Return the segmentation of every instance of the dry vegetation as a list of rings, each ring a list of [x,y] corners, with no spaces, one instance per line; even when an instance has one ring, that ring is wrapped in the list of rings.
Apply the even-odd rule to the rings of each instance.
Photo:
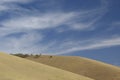
[[[14,56],[2,53],[0,53],[0,80],[92,80],[92,79],[82,76],[81,76],[77,74],[75,74],[71,72],[66,71],[52,67],[39,63],[28,60]]]
[[[96,80],[120,80],[120,68],[107,64],[93,60],[88,59],[79,57],[67,56],[52,56],[52,58],[49,57],[51,56],[43,55],[41,56],[40,56],[36,58],[34,56],[30,56],[26,58],[30,60],[31,60],[45,64],[59,68],[63,69],[64,70],[70,71],[74,73],[78,73],[77,74],[86,76],[92,78]]]

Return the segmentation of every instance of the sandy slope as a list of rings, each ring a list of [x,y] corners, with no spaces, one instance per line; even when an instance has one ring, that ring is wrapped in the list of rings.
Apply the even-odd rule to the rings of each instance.
[[[59,68],[70,71],[74,73],[75,73],[86,76],[92,78],[96,80],[120,80],[120,68],[107,64],[93,60],[85,58],[78,57],[74,57],[70,56],[72,57],[68,56],[70,57],[64,56],[53,56],[51,59],[50,56],[43,56],[38,58],[28,57],[28,59],[39,62],[45,64]]]
[[[17,57],[2,53],[0,53],[0,80],[93,80],[86,77],[81,76],[70,72],[59,69],[52,67],[42,64],[38,63],[28,60]]]

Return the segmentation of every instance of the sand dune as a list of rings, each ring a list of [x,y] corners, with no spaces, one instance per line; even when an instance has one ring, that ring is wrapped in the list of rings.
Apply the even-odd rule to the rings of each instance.
[[[21,58],[6,54],[2,53],[0,53],[0,80],[92,80],[92,79],[82,76],[75,74],[71,72],[66,71],[52,67],[42,64],[38,63],[28,60]]]
[[[28,59],[39,62],[45,64],[59,68],[63,69],[64,70],[71,71],[71,72],[86,76],[92,78],[96,80],[120,80],[120,68],[107,64],[93,60],[85,58],[69,56],[70,57],[64,56],[53,56],[51,59],[50,56],[44,56],[37,58],[31,57],[27,57],[27,59]]]

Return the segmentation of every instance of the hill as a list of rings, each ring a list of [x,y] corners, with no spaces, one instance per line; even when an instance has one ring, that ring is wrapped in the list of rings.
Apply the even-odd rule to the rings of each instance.
[[[31,56],[27,57],[27,59],[35,61],[41,63],[56,67],[64,70],[70,71],[74,73],[78,73],[77,74],[86,76],[92,78],[96,80],[120,80],[120,68],[114,66],[101,62],[85,58],[72,56],[53,56],[51,57],[46,55],[42,55],[42,56],[36,58],[33,56]]]
[[[21,58],[6,54],[2,53],[0,53],[0,80],[92,80],[92,79],[82,76],[66,71],[52,67],[39,63],[38,63],[28,60]]]
[[[92,59],[105,62],[106,63],[112,64],[113,65],[120,66],[120,55],[119,50],[118,52],[119,48],[116,49],[116,46],[113,50],[113,47],[111,50],[110,48],[108,52],[103,49],[97,50],[91,50],[78,52],[66,54],[62,54],[60,55],[67,56],[80,56]],[[117,49],[118,49],[118,50],[117,50]]]

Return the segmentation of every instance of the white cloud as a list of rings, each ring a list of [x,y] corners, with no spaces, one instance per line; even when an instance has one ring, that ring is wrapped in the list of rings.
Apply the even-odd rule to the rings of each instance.
[[[8,7],[6,6],[0,5],[0,11],[3,11],[8,9]]]
[[[75,13],[45,13],[47,14],[43,14],[35,16],[34,15],[32,16],[23,16],[19,18],[14,18],[13,20],[13,18],[9,20],[5,21],[4,21],[2,25],[5,27],[15,28],[20,29],[24,28],[25,29],[44,29],[48,28],[57,27],[61,25],[66,23],[68,20],[73,19],[71,18],[75,16]]]
[[[15,3],[23,3],[21,4],[25,3],[29,3],[33,1],[34,0],[1,0],[0,3],[0,11],[5,11],[12,10],[20,8],[19,6],[15,5]]]
[[[79,51],[88,50],[93,50],[91,49],[95,50],[93,49],[98,49],[110,47],[116,46],[120,46],[120,37],[115,37],[117,38],[104,39],[98,40],[94,40],[82,41],[84,42],[80,41],[76,42],[76,40],[74,43],[74,41],[71,43],[66,45],[66,43],[64,44],[63,42],[63,45],[60,46],[64,48],[62,49],[66,49],[62,51],[58,54],[72,53],[71,52]],[[69,48],[63,46],[65,46],[72,46]]]
[[[20,2],[24,3],[25,2],[29,2],[33,0],[1,0],[0,3],[11,3],[15,2],[20,3],[18,2],[22,3]]]
[[[120,21],[115,21],[117,22],[113,22],[112,25],[114,27],[119,26],[120,28]]]
[[[120,37],[109,38],[105,39],[93,39],[81,41],[75,41],[75,40],[73,41],[69,40],[61,42],[62,41],[53,41],[49,43],[45,43],[45,44],[41,42],[44,40],[44,35],[39,34],[41,33],[35,32],[29,32],[23,35],[23,36],[18,38],[14,37],[13,38],[9,37],[1,39],[2,39],[2,42],[0,42],[0,45],[3,45],[1,46],[0,47],[1,51],[5,51],[11,53],[13,52],[14,53],[20,52],[25,53],[38,53],[53,54],[64,54],[71,53],[76,51],[91,50],[106,48],[116,46],[120,46]]]
[[[94,28],[93,26],[97,21],[101,19],[106,12],[107,10],[107,4],[104,0],[103,2],[102,0],[101,5],[99,8],[91,9],[93,10],[79,11],[75,12],[71,11],[72,12],[66,12],[66,13],[61,11],[59,12],[47,13],[43,13],[43,14],[38,11],[37,13],[32,13],[32,15],[24,14],[20,14],[23,16],[13,17],[12,18],[5,21],[3,21],[1,25],[3,25],[5,27],[22,29],[24,28],[25,29],[41,29],[52,28],[57,27],[61,25],[66,25],[68,29],[80,30],[84,30]],[[15,2],[18,0],[9,0],[11,1],[6,0],[5,2]],[[4,7],[0,9],[4,9],[7,7],[1,6]],[[20,9],[19,7],[16,8]],[[30,0],[26,0],[28,1]]]
[[[95,28],[95,26],[94,25],[105,15],[108,10],[108,2],[105,0],[101,0],[101,6],[100,7],[89,10],[84,11],[80,11],[78,15],[79,17],[78,16],[76,23],[75,21],[73,22],[68,22],[67,24],[73,29],[78,30],[91,29]]]
[[[91,40],[82,42],[80,41],[69,41],[66,43],[62,42],[60,43],[56,41],[51,42],[48,44],[44,44],[40,41],[43,41],[43,36],[46,36],[39,33],[34,33],[35,29],[40,29],[44,30],[50,28],[55,28],[60,26],[63,25],[67,26],[67,29],[81,30],[85,30],[90,29],[96,27],[92,25],[94,25],[100,20],[107,11],[107,2],[103,0],[102,1],[101,7],[90,10],[82,11],[73,12],[75,11],[68,12],[58,11],[60,12],[55,12],[49,13],[51,12],[43,13],[42,13],[38,10],[36,10],[37,13],[33,12],[35,11],[31,11],[29,12],[31,13],[27,14],[22,13],[21,16],[12,16],[12,18],[7,19],[3,21],[1,21],[0,26],[1,24],[0,31],[0,45],[4,45],[2,46],[0,46],[0,49],[9,52],[24,52],[28,53],[32,52],[52,53],[58,53],[56,52],[63,53],[67,53],[71,52],[84,50],[95,49],[100,48],[113,46],[120,45],[120,38],[101,40]],[[19,9],[23,12],[27,10],[29,9],[25,9],[18,6],[15,7],[7,4],[20,3],[24,3],[32,1],[30,0],[4,0],[0,2],[0,11],[10,9],[10,10],[15,8]],[[11,37],[7,38],[3,38],[6,36],[13,33],[17,33],[19,32],[26,32],[26,34],[19,38]],[[62,29],[57,31],[62,32],[65,31]],[[39,44],[37,44],[35,43],[39,42]]]
[[[41,42],[44,36],[39,33],[35,32],[28,32],[26,33],[20,37],[8,37],[10,36],[6,37],[2,37],[0,38],[2,41],[1,43],[0,41],[0,45],[3,45],[1,46],[0,47],[0,49],[5,51],[8,52],[16,52],[14,53],[21,52],[27,52],[25,51],[29,52],[32,52],[33,49],[32,48],[36,46],[38,42]],[[37,50],[39,48],[37,45]]]

